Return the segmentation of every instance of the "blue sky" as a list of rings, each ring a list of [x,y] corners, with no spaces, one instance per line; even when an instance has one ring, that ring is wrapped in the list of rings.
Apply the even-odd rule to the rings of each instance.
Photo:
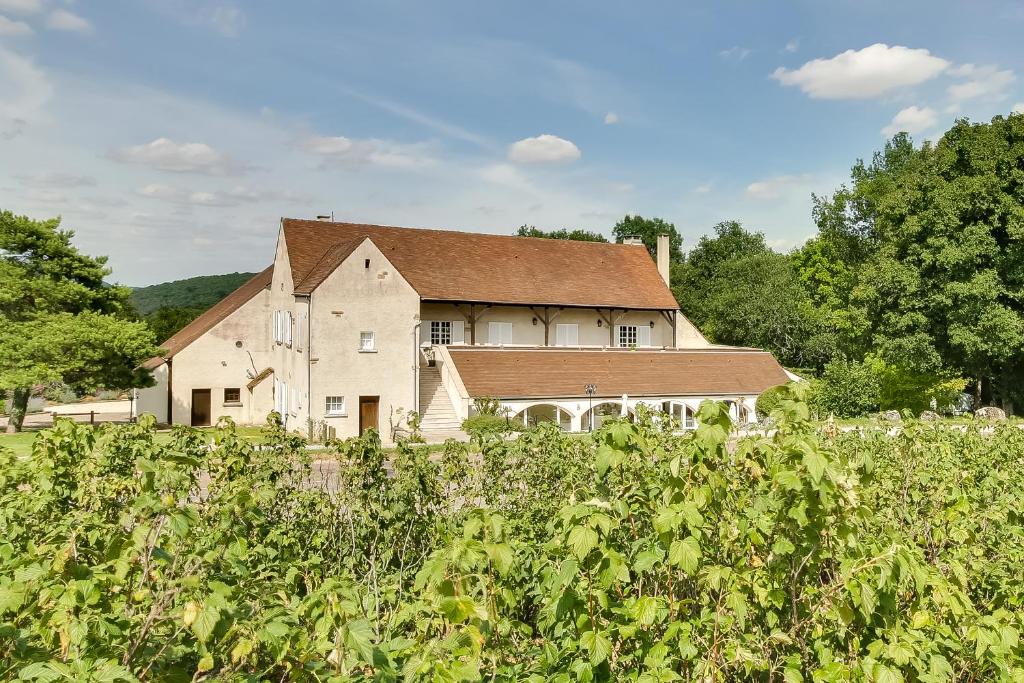
[[[810,196],[837,188],[857,158],[870,156],[894,131],[907,130],[918,140],[937,138],[958,116],[982,121],[1024,106],[1023,6],[1020,2],[663,2],[232,2],[225,0],[0,0],[0,208],[39,217],[61,214],[83,250],[110,255],[115,281],[139,285],[199,274],[258,269],[269,262],[280,216],[310,217],[333,212],[338,220],[509,233],[524,222],[545,228],[580,227],[606,232],[627,211],[674,221],[690,246],[720,220],[735,219],[763,232],[780,250],[794,247],[814,233]]]

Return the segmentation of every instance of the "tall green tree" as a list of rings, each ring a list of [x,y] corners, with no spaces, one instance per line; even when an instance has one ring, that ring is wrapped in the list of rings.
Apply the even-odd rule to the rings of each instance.
[[[13,401],[7,432],[20,431],[33,385],[61,381],[80,391],[144,386],[153,380],[139,365],[158,352],[152,333],[144,323],[127,320],[129,289],[106,284],[104,280],[110,273],[105,257],[84,256],[71,242],[73,232],[60,229],[60,219],[34,220],[5,211],[0,212],[0,344],[0,388],[8,389]]]
[[[860,162],[853,168],[851,184],[818,204],[819,226],[833,244],[842,245],[858,273],[849,304],[870,322],[870,342],[884,360],[920,372],[957,372],[975,379],[976,399],[990,398],[1010,409],[1022,400],[1021,387],[1024,380],[1024,115],[1009,115],[979,125],[960,120],[936,143],[915,147],[906,135],[896,136],[868,165]]]
[[[145,316],[145,321],[153,332],[156,339],[162,343],[194,320],[207,309],[203,307],[169,306],[162,306]]]
[[[727,221],[714,226],[714,236],[703,236],[682,262],[673,267],[673,290],[683,312],[704,334],[717,343],[764,348],[771,351],[785,364],[797,367],[821,367],[834,355],[836,340],[831,330],[823,324],[819,312],[801,282],[793,260],[789,256],[770,250],[762,233],[747,231],[739,222]]]
[[[517,229],[516,236],[566,240],[583,241],[607,243],[608,239],[600,233],[579,228],[573,229],[565,229],[565,228],[548,231],[542,230],[534,226],[524,224]]]
[[[684,261],[682,248],[683,240],[675,225],[660,218],[645,218],[639,215],[627,215],[615,225],[612,230],[616,242],[620,243],[629,237],[636,237],[640,238],[652,256],[652,258],[656,258],[657,237],[663,233],[669,235],[670,257],[670,264]]]

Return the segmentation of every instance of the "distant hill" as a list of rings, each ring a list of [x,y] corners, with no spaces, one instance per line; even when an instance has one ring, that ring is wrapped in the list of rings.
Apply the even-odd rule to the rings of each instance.
[[[139,314],[145,316],[163,307],[200,309],[200,312],[210,307],[256,274],[253,273],[235,273],[219,275],[200,276],[133,289],[131,300]]]

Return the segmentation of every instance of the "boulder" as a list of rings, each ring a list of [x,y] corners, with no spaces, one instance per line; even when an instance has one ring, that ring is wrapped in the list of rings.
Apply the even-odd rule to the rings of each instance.
[[[1006,420],[1006,414],[1002,409],[990,406],[988,407],[983,407],[975,411],[975,416],[979,419],[998,421],[1002,421]]]
[[[888,410],[881,413],[880,417],[884,420],[889,421],[900,422],[902,421],[902,417],[900,412],[896,410]]]
[[[924,410],[920,416],[920,420],[925,421],[938,421],[940,418],[939,414],[933,411],[929,410]]]

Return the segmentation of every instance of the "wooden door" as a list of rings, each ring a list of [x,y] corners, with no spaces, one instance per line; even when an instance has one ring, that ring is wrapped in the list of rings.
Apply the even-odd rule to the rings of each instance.
[[[192,389],[191,412],[191,426],[210,426],[211,422],[211,389]]]
[[[371,428],[379,430],[378,420],[379,418],[379,397],[375,396],[359,396],[359,430],[361,435]]]

